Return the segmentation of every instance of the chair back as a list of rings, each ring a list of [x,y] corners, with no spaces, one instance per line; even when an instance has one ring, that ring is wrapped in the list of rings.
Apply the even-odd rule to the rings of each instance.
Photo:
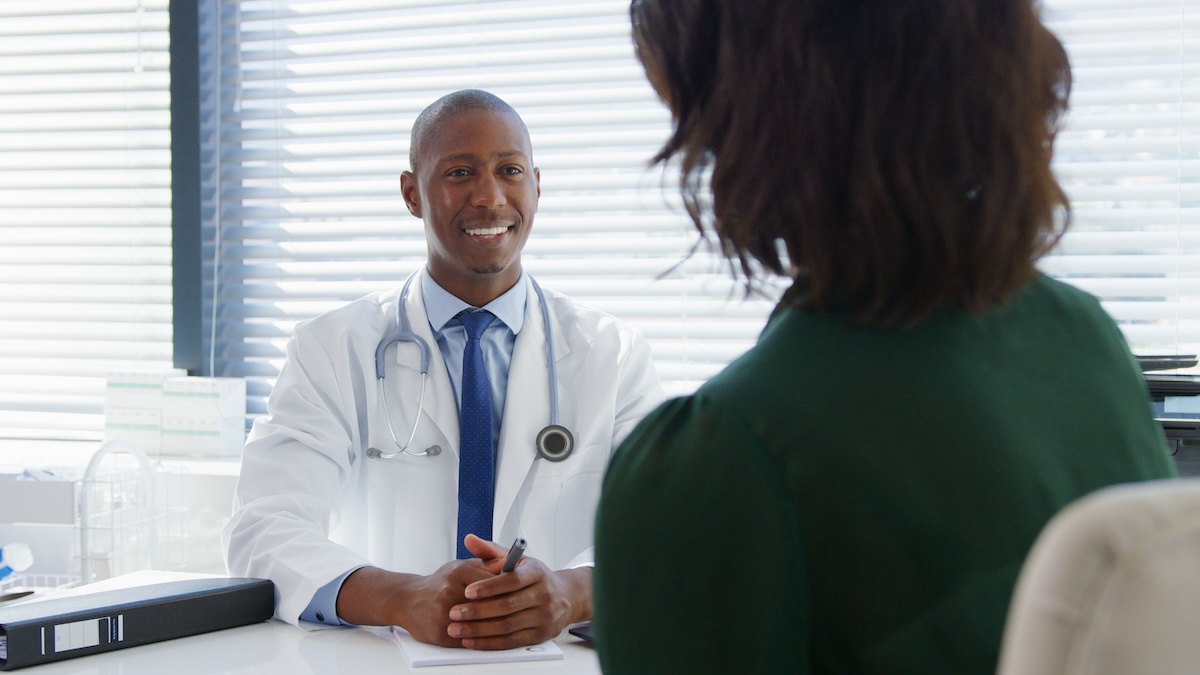
[[[998,675],[1158,675],[1200,673],[1200,479],[1172,479],[1114,486],[1092,493],[1067,506],[1046,525],[1026,559],[1013,594],[1005,626]]]

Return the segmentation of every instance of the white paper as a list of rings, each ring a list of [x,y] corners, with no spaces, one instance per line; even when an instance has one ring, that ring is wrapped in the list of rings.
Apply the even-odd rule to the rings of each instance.
[[[552,640],[536,645],[505,650],[477,650],[436,646],[417,641],[403,629],[392,626],[391,633],[392,639],[398,644],[410,667],[533,661],[554,660],[562,660],[564,655],[560,647]]]

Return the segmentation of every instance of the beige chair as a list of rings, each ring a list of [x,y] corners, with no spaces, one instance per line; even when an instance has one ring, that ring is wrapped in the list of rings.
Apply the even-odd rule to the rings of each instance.
[[[1005,629],[998,673],[1004,675],[1155,675],[1200,673],[1200,479],[1180,479],[1121,485],[1100,490],[1068,506],[1047,524],[1026,560],[1013,595]]]

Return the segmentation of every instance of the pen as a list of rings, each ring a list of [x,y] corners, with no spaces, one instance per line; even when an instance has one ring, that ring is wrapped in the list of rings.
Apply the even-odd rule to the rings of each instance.
[[[525,539],[518,537],[514,542],[507,555],[501,571],[503,573],[513,571],[521,558],[526,548],[526,543]]]

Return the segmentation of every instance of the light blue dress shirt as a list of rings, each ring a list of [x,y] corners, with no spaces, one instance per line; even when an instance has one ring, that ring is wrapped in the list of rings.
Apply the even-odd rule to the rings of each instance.
[[[493,409],[493,454],[497,451],[511,359],[516,336],[523,326],[528,290],[524,271],[513,288],[483,307],[498,318],[485,331],[480,341],[485,365],[490,381]],[[465,330],[455,317],[463,310],[472,307],[438,285],[427,272],[421,275],[421,291],[428,319],[450,378],[458,407],[461,412],[461,388],[463,353],[466,341]],[[342,584],[348,576],[359,568],[355,568],[327,584],[317,591],[306,609],[300,616],[301,620],[332,625],[345,625],[336,615],[336,600]]]

